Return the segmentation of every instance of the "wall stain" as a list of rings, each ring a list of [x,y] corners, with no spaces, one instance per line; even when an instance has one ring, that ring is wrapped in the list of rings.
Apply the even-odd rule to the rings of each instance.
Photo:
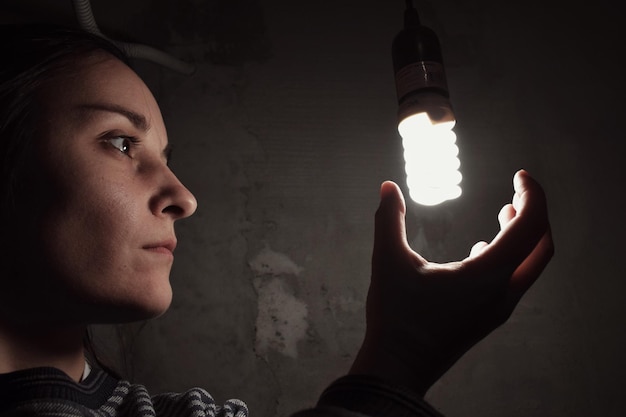
[[[265,356],[272,350],[288,357],[298,358],[298,342],[307,338],[309,327],[307,319],[308,315],[308,309],[306,303],[296,297],[295,291],[288,283],[288,278],[299,275],[303,269],[293,262],[287,255],[272,251],[267,245],[250,261],[249,265],[255,276],[253,283],[258,295],[257,303],[258,309],[257,313],[255,349],[258,355]]]

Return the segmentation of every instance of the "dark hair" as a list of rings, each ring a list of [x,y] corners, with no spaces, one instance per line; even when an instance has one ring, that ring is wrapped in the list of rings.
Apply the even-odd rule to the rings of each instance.
[[[0,214],[10,215],[13,208],[16,189],[19,185],[19,172],[28,149],[32,144],[35,131],[34,114],[36,107],[35,97],[41,85],[52,77],[75,66],[77,60],[100,51],[105,51],[128,65],[128,58],[120,49],[106,39],[78,29],[49,24],[9,24],[0,26],[0,55],[2,59],[0,66]]]
[[[0,55],[2,59],[0,67],[0,215],[11,217],[16,207],[16,196],[19,200],[20,175],[25,159],[32,147],[36,130],[37,95],[43,84],[55,76],[76,66],[77,61],[103,51],[129,65],[128,57],[112,43],[100,37],[78,29],[49,24],[9,24],[0,26]],[[110,373],[117,376],[116,372],[101,362],[96,354],[89,332],[86,332],[84,342],[88,358]]]

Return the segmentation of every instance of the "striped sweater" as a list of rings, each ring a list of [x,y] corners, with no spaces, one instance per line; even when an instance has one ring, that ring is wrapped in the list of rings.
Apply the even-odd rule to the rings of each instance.
[[[243,401],[232,399],[219,406],[207,391],[199,388],[194,388],[182,393],[164,393],[151,396],[144,386],[116,379],[99,369],[95,369],[79,384],[57,368],[34,368],[0,375],[0,417],[188,417],[248,417],[248,409]],[[372,416],[414,417],[441,417],[439,413],[422,400],[401,389],[392,388],[370,377],[348,376],[335,381],[322,395],[316,407],[296,413],[291,417],[349,417]]]

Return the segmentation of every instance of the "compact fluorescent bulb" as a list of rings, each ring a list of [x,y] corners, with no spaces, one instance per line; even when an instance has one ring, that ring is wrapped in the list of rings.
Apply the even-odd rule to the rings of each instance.
[[[434,124],[426,112],[421,112],[407,117],[399,123],[398,129],[403,141],[406,177],[410,198],[421,205],[434,205],[459,197],[461,193],[460,183],[462,178],[459,168],[460,164],[456,143],[456,135],[452,129],[455,124],[454,120]]]
[[[398,102],[398,129],[403,141],[406,174],[410,197],[416,202],[425,205],[433,205],[459,197],[461,193],[460,183],[462,179],[455,134],[452,130],[455,124],[455,119],[450,102],[440,46],[436,34],[430,29],[420,24],[419,17],[410,0],[406,0],[407,6],[404,17],[404,27],[393,40],[392,52]]]

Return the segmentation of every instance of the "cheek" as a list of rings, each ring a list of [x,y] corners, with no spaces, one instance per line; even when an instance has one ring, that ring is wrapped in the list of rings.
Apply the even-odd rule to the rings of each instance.
[[[109,280],[130,266],[125,257],[133,243],[133,239],[139,220],[137,197],[132,195],[130,190],[101,181],[83,179],[79,182],[70,183],[70,186],[56,187],[55,197],[50,200],[42,219],[41,241],[51,267],[61,279],[66,279],[79,285],[102,285],[102,280]]]
[[[141,190],[119,184],[113,187],[100,185],[97,190],[76,190],[53,214],[46,223],[44,239],[47,243],[50,265],[58,279],[73,299],[90,302],[97,321],[124,321],[149,318],[160,314],[168,308],[172,297],[169,281],[170,266],[156,262],[144,253],[145,236],[152,226],[151,217],[146,201],[137,194]]]
[[[17,315],[39,320],[43,317],[52,320],[74,320],[79,317],[94,321],[118,321],[158,314],[169,305],[171,294],[169,280],[159,279],[159,292],[142,290],[137,279],[137,248],[141,241],[141,233],[147,229],[145,222],[150,220],[142,213],[140,195],[124,186],[107,186],[85,177],[81,182],[58,183],[48,178],[49,182],[29,189],[34,197],[28,204],[20,204],[21,209],[12,223],[17,224],[10,234],[14,243],[10,251],[3,252],[5,275],[14,277],[9,283],[0,283],[0,315],[6,310],[10,317]],[[150,305],[157,301],[158,305]]]

